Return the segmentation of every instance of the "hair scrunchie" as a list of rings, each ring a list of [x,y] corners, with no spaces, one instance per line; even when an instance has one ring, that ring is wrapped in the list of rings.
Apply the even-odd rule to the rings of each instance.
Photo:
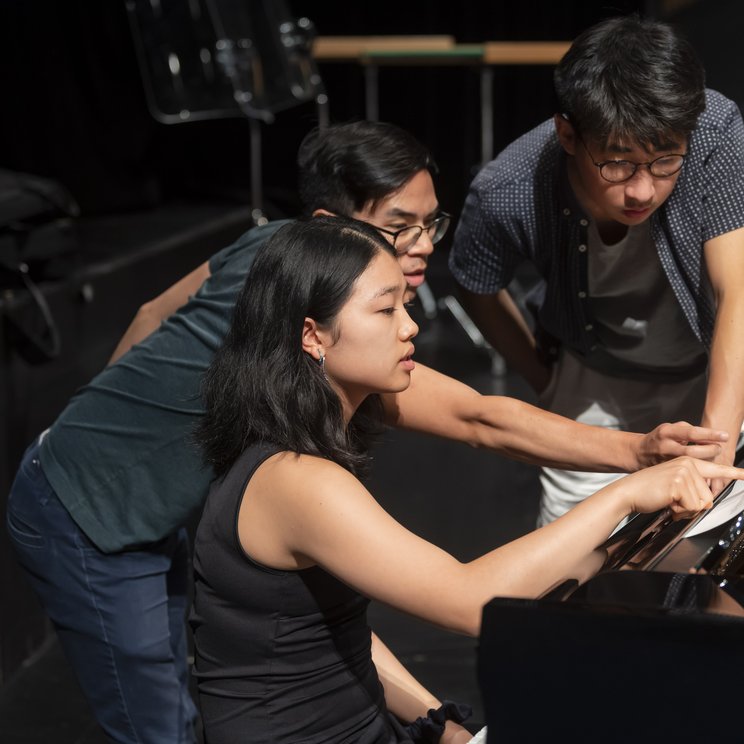
[[[463,723],[472,713],[471,706],[450,701],[444,701],[440,708],[428,710],[427,717],[420,717],[405,727],[410,738],[417,744],[438,744],[445,728],[446,721],[451,720],[457,723]]]

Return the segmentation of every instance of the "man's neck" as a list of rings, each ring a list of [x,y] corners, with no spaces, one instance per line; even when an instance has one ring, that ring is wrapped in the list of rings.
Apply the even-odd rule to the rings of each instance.
[[[595,221],[596,227],[601,240],[606,245],[613,245],[621,241],[626,235],[628,230],[628,226],[618,222],[609,220],[611,221]]]

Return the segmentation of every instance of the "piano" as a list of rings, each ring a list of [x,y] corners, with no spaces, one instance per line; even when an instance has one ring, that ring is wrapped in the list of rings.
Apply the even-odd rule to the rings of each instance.
[[[591,742],[595,743],[680,742],[744,742],[742,706],[744,699],[744,483],[731,483],[715,500],[712,509],[688,519],[673,520],[669,511],[635,516],[590,557],[591,577],[583,582],[570,578],[535,600],[496,598],[485,606],[477,656],[478,680],[482,696],[489,742]],[[586,565],[575,575],[588,575]]]

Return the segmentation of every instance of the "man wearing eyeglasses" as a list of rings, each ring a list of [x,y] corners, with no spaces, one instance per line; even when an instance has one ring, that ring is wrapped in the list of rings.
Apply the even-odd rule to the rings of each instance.
[[[488,340],[535,388],[545,408],[585,423],[628,430],[647,430],[661,421],[682,419],[726,430],[730,435],[718,460],[731,463],[744,413],[744,180],[744,129],[736,104],[704,86],[704,71],[692,48],[666,25],[631,16],[606,20],[580,35],[557,67],[554,78],[560,114],[518,139],[481,171],[472,184],[456,233],[449,264],[463,291],[465,306]],[[608,481],[605,475],[544,468],[541,475],[543,490],[539,523],[550,522]],[[534,328],[528,324],[506,289],[521,261],[531,262],[541,279],[533,296],[537,309]]]

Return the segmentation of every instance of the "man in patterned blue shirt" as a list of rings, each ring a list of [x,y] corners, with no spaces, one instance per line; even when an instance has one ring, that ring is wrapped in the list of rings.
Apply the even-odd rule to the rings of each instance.
[[[555,71],[558,114],[509,146],[474,179],[456,233],[449,264],[463,291],[465,306],[490,342],[536,389],[545,408],[588,424],[643,431],[664,420],[683,419],[726,430],[730,434],[719,460],[731,463],[744,413],[744,346],[737,340],[744,324],[744,128],[736,104],[704,86],[704,71],[691,46],[664,24],[631,16],[609,19],[580,34]],[[605,475],[542,469],[543,489],[540,523],[551,521],[607,482]],[[541,276],[534,329],[527,323],[506,289],[519,263],[529,260]]]

